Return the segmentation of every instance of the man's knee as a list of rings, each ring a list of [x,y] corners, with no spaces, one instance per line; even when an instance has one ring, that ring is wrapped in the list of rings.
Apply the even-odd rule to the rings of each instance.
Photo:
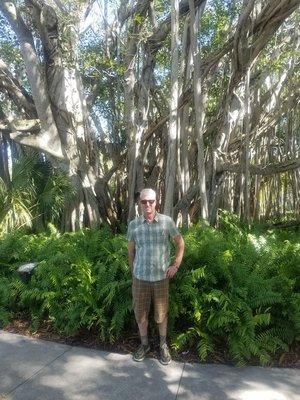
[[[165,312],[156,312],[154,316],[155,321],[158,325],[164,323],[167,319],[167,313]]]
[[[141,313],[135,312],[135,318],[138,325],[144,325],[148,324],[148,317],[147,313]]]

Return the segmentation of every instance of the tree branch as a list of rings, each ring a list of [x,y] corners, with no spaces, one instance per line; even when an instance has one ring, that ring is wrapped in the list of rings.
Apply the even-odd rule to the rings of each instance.
[[[250,165],[250,173],[253,175],[259,175],[264,176],[276,174],[281,173],[300,168],[300,158],[295,158],[297,159],[287,160],[283,162],[265,165]],[[216,168],[218,173],[226,172],[239,173],[243,172],[244,167],[240,164],[235,164],[228,163],[220,165]]]
[[[31,32],[25,24],[20,14],[13,1],[2,0],[0,3],[0,8],[12,27],[18,38],[26,69],[28,80],[32,90],[32,93],[41,126],[41,131],[42,133],[37,140],[35,140],[34,145],[40,144],[40,150],[61,158],[63,155],[61,143],[57,127],[53,115],[47,87],[46,79],[41,67],[40,62],[37,56]],[[15,134],[14,137],[16,141],[21,140],[19,134]],[[25,136],[22,143],[26,144],[27,139]],[[47,143],[49,147],[46,148]]]
[[[147,42],[148,44],[151,48],[153,52],[157,52],[163,43],[170,31],[171,27],[171,13],[169,13],[166,17],[160,24],[153,34],[149,37]],[[185,14],[189,12],[189,5],[188,0],[182,0],[179,5],[179,18],[183,17]],[[200,5],[206,1],[207,0],[194,0],[195,6],[195,8],[199,7]]]
[[[66,13],[68,12],[66,8],[62,2],[60,1],[62,0],[53,0],[53,1],[59,9],[61,12]]]
[[[23,120],[18,120],[6,121],[0,120],[0,131],[2,131],[2,133],[11,133],[16,131],[25,132],[39,132],[40,130],[40,123],[38,119],[27,119]]]
[[[82,14],[85,20],[88,16],[92,8],[95,1],[96,0],[88,0],[85,5],[84,8],[84,10]]]
[[[264,176],[276,174],[295,170],[300,168],[300,157],[292,160],[287,160],[284,162],[272,164],[264,165],[250,165],[250,173],[253,175],[259,175]],[[195,185],[190,187],[184,196],[177,203],[174,208],[174,212],[179,212],[182,208],[186,208],[186,206],[191,204],[191,203],[199,194],[199,185]],[[228,163],[226,164],[222,164],[217,167],[217,174],[222,174],[225,172],[237,173],[241,173],[244,171],[244,167],[240,164],[232,164]]]
[[[16,78],[12,75],[4,61],[0,58],[0,91],[6,91],[7,95],[11,98],[17,107],[23,109],[29,117],[37,117],[36,109],[32,98],[22,86]]]
[[[0,132],[3,134],[9,135],[10,138],[18,143],[35,148],[43,152],[60,159],[64,159],[64,156],[60,149],[60,145],[55,142],[55,139],[51,138],[48,132],[41,131],[40,121],[38,119],[13,120],[12,121],[0,120]]]
[[[61,151],[60,146],[56,146],[52,139],[48,133],[41,133],[36,135],[31,132],[33,131],[26,131],[25,129],[22,131],[12,131],[8,133],[4,129],[3,134],[9,135],[9,138],[22,145],[28,146],[36,149],[44,153],[54,157],[60,160],[64,160],[65,158],[64,154]]]

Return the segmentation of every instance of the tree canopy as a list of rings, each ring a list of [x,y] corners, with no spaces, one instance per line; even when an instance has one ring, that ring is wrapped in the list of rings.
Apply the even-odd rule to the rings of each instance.
[[[299,0],[187,0],[167,2],[156,0],[108,1],[28,0],[0,1],[0,130],[1,224],[8,230],[15,226],[33,223],[40,227],[50,221],[59,223],[62,229],[70,230],[107,223],[114,226],[132,219],[137,213],[135,202],[139,191],[144,187],[152,187],[158,192],[162,210],[186,226],[202,217],[214,225],[217,221],[219,208],[229,210],[249,222],[254,219],[300,219],[299,94]],[[23,178],[17,179],[24,170]]]

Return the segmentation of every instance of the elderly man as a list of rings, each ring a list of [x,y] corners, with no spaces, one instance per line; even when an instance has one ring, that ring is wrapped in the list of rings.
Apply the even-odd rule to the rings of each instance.
[[[142,215],[129,223],[127,236],[128,240],[128,246],[129,264],[131,268],[133,277],[132,291],[133,299],[133,307],[140,334],[141,344],[133,356],[134,361],[142,361],[147,353],[150,349],[148,342],[148,317],[151,301],[153,301],[154,307],[154,317],[159,329],[160,341],[160,362],[165,365],[170,363],[171,359],[166,340],[167,330],[169,286],[169,279],[175,276],[181,263],[184,251],[184,241],[173,221],[170,217],[156,212],[156,193],[151,189],[143,189],[140,194],[139,202],[142,211]],[[175,260],[170,264],[170,238],[174,241],[176,248]]]

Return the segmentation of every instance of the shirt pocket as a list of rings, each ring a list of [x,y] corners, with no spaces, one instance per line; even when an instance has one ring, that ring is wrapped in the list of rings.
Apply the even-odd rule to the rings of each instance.
[[[138,227],[134,232],[134,240],[137,246],[140,247],[144,247],[149,241],[149,237],[148,239],[149,234],[142,228],[144,227]]]
[[[168,242],[168,238],[169,236],[167,231],[163,229],[157,229],[155,232],[154,236],[154,240],[158,245],[160,244],[164,244]]]

